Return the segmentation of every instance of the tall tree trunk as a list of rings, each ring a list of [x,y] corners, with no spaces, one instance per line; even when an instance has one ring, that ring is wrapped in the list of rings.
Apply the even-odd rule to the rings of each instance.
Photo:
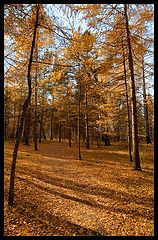
[[[5,140],[8,140],[8,120],[5,112],[4,128],[5,133],[4,131],[5,134]]]
[[[72,146],[71,141],[71,126],[69,124],[69,131],[68,129],[69,133],[67,134],[69,134],[68,139],[69,137],[69,146],[71,147]]]
[[[65,142],[66,136],[66,130],[65,126],[63,126],[62,137],[64,140]]]
[[[46,136],[44,128],[42,126],[42,131],[44,140],[46,140]]]
[[[28,146],[29,144],[29,138],[30,124],[30,108],[29,106],[26,112],[24,124],[24,125],[23,140],[24,144]]]
[[[128,22],[127,7],[126,3],[125,5],[124,3],[124,11],[126,23],[126,28],[128,47],[128,55],[129,65],[131,77],[132,96],[132,131],[133,149],[133,154],[134,166],[134,170],[138,170],[141,171],[140,160],[139,155],[139,151],[138,134],[138,128],[137,113],[136,100],[135,83],[134,75],[133,62],[131,46],[130,38],[130,34]]]
[[[71,148],[71,131],[70,118],[70,105],[68,102],[68,133],[69,145]]]
[[[88,103],[87,90],[86,91],[86,97],[85,95],[86,99],[86,112],[85,116],[86,120],[86,146],[88,150],[89,148],[89,122],[88,107]]]
[[[51,132],[50,140],[53,140],[53,110],[51,108],[51,113],[50,126],[50,134]]]
[[[41,119],[40,121],[39,117],[37,117],[38,123],[40,124],[41,132],[41,136],[43,134],[44,141],[46,138],[46,136],[45,131],[43,127],[43,124],[41,124]],[[39,137],[39,139],[40,139],[40,138]]]
[[[40,126],[39,139],[39,143],[41,143],[42,134],[43,126],[42,127],[43,123],[43,109],[42,107],[41,113]]]
[[[79,90],[78,105],[78,148],[79,160],[81,160],[81,150],[80,146],[81,136],[81,129],[80,122],[81,118],[80,120],[80,114],[81,100],[81,86],[79,86]]]
[[[29,107],[28,112],[28,119],[27,132],[25,141],[25,145],[29,146],[29,139],[30,127],[30,123],[31,111],[31,107]]]
[[[28,82],[28,87],[29,91],[28,96],[25,101],[23,107],[22,116],[21,114],[20,124],[18,128],[17,129],[16,140],[13,155],[13,157],[11,169],[10,184],[8,200],[8,205],[13,206],[14,200],[14,184],[15,174],[16,162],[19,145],[21,139],[23,127],[24,120],[26,112],[27,109],[31,99],[31,80],[30,76],[32,63],[33,55],[34,48],[35,44],[36,33],[38,24],[39,12],[39,5],[37,5],[37,8],[36,17],[34,30],[32,43],[30,57],[28,67],[28,72],[27,76]]]
[[[15,135],[16,121],[16,107],[14,105],[14,109],[13,122],[13,130],[12,131],[13,139],[15,139]]]
[[[131,127],[130,112],[129,104],[128,89],[127,85],[126,70],[125,56],[123,42],[123,37],[122,39],[122,45],[123,55],[123,59],[124,75],[125,84],[126,92],[126,102],[127,106],[128,120],[128,147],[129,155],[129,159],[132,163],[133,159],[132,161],[131,145]]]
[[[21,110],[21,105],[19,103],[18,109],[18,113],[16,125],[17,125],[16,128],[16,132],[15,137],[16,139],[17,129],[18,129],[20,124]]]
[[[40,127],[39,139],[39,143],[41,143],[42,134],[43,126],[43,119],[44,105],[44,96],[45,92],[43,88],[42,101],[42,105],[41,114]],[[44,131],[44,135],[45,137],[45,133]]]
[[[61,142],[61,138],[62,130],[62,126],[60,122],[59,127],[59,142]]]
[[[37,63],[38,59],[38,51],[37,40],[36,43],[36,47],[35,51],[36,57],[36,68],[35,83],[35,97],[34,102],[35,106],[34,111],[34,150],[36,151],[38,150],[37,141],[38,138],[37,133],[37,86],[38,70],[38,61]]]
[[[143,86],[143,90],[144,106],[144,115],[145,119],[146,135],[146,142],[147,144],[151,143],[150,133],[149,124],[148,109],[147,101],[146,90],[145,76],[144,65],[144,56],[142,56],[142,74]]]
[[[53,135],[55,139],[55,141],[58,137],[58,134],[59,130],[58,132],[59,128],[59,127],[57,123],[54,123],[53,126]]]

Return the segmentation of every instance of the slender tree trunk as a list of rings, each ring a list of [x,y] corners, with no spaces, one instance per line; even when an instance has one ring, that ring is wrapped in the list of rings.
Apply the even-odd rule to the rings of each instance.
[[[14,110],[13,123],[13,130],[12,131],[13,139],[15,139],[15,133],[16,119],[16,115],[15,117],[16,113],[16,107],[14,105]]]
[[[56,140],[57,140],[59,133],[59,125],[56,123],[54,123],[53,126],[53,135],[55,139]]]
[[[41,114],[40,127],[39,139],[39,143],[41,143],[42,134],[43,126],[43,119],[44,105],[44,96],[45,92],[43,89],[42,100],[42,105]],[[45,137],[45,132],[44,135]]]
[[[38,123],[40,124],[41,132],[41,136],[43,133],[43,138],[46,139],[46,136],[45,131],[43,125],[43,123],[41,126],[41,121],[37,116]]]
[[[149,124],[148,109],[147,101],[146,90],[145,76],[144,67],[144,57],[142,57],[142,74],[143,86],[143,90],[144,106],[144,115],[145,119],[146,133],[146,142],[147,144],[151,143],[150,132],[149,128]]]
[[[69,145],[71,148],[71,131],[70,118],[70,105],[68,102],[68,133]]]
[[[81,136],[81,131],[80,122],[81,118],[80,120],[80,114],[81,100],[81,86],[79,86],[80,90],[79,88],[79,93],[78,108],[78,148],[79,160],[81,160],[81,150],[80,146]]]
[[[62,128],[61,137],[64,141],[65,139],[65,127],[63,126]]]
[[[23,107],[23,111],[21,116],[20,123],[19,127],[17,129],[16,140],[13,155],[13,157],[11,169],[10,184],[8,200],[8,205],[13,206],[14,200],[14,184],[15,174],[16,162],[19,145],[21,139],[23,127],[24,120],[26,112],[27,109],[31,99],[31,80],[30,76],[32,63],[33,54],[35,42],[37,28],[38,24],[39,10],[39,5],[37,5],[37,8],[36,17],[34,30],[32,43],[30,57],[29,61],[27,78],[28,80],[28,87],[29,91],[28,96],[25,101]]]
[[[128,55],[129,65],[131,76],[132,97],[132,130],[133,148],[133,154],[134,166],[134,170],[138,170],[141,171],[140,161],[139,154],[138,134],[138,128],[137,113],[136,100],[135,83],[134,75],[133,62],[131,46],[130,38],[130,34],[128,22],[127,7],[126,3],[125,5],[124,3],[124,9],[126,24],[126,28],[128,47]]]
[[[61,135],[62,131],[61,133],[62,129],[62,126],[60,122],[59,127],[59,142],[61,142]]]
[[[87,97],[88,99],[87,94],[87,90],[86,93],[86,97],[85,95],[86,99],[86,112],[85,116],[86,120],[86,146],[88,150],[89,148],[89,122],[88,109],[88,101]]]
[[[133,159],[132,161],[131,145],[132,145],[131,142],[131,126],[130,113],[129,102],[128,91],[127,82],[126,73],[126,69],[125,56],[123,42],[123,38],[122,41],[122,45],[123,55],[123,59],[124,75],[125,84],[126,92],[126,102],[127,106],[128,120],[128,147],[129,155],[129,159],[132,163]]]
[[[43,136],[44,140],[46,140],[46,136],[44,128],[42,127]]]
[[[43,109],[42,107],[41,114],[40,126],[39,139],[39,143],[41,143],[42,133],[43,125],[42,127],[43,123]]]
[[[53,110],[51,108],[51,113],[50,126],[50,132],[51,136],[50,134],[50,140],[53,140]]]
[[[72,146],[71,141],[71,126],[69,126],[69,146],[71,147]]]
[[[27,132],[25,141],[25,145],[29,146],[29,139],[30,127],[30,123],[31,111],[31,107],[29,107],[28,110],[28,119]]]
[[[16,122],[17,127],[16,125],[16,132],[15,137],[16,139],[17,130],[19,127],[20,123],[21,109],[21,107],[19,103],[18,110],[17,123]]]
[[[24,124],[24,125],[23,140],[24,144],[28,146],[29,144],[29,138],[30,124],[30,108],[29,106],[26,112]]]
[[[53,140],[53,120],[51,115],[51,119],[49,120],[51,120],[50,127],[51,127],[50,131],[51,133],[50,140]]]
[[[37,133],[37,85],[38,69],[38,62],[37,64],[38,58],[38,51],[37,40],[36,43],[36,48],[35,52],[36,56],[36,69],[35,84],[35,97],[34,102],[35,106],[34,113],[34,150],[36,151],[38,150],[37,141],[38,138]]]
[[[4,131],[5,135],[5,140],[8,140],[8,126],[9,122],[7,118],[6,109],[5,112],[5,116],[4,125],[4,129],[5,133]]]
[[[22,142],[26,143],[25,142],[27,129],[28,115],[28,107],[25,115],[23,130],[22,137]]]

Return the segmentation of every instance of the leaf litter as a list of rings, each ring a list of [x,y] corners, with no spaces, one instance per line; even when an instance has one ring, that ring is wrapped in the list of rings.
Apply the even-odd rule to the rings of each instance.
[[[69,148],[66,142],[61,143],[53,142],[45,142],[40,144],[39,151],[35,153],[32,146],[28,147],[21,145],[19,151],[20,156],[17,160],[15,184],[15,202],[13,208],[7,206],[7,201],[9,186],[10,171],[12,156],[13,144],[6,142],[5,149],[5,168],[4,215],[4,235],[7,236],[154,236],[154,199],[153,158],[148,162],[142,162],[143,172],[132,171],[132,168],[127,158],[121,158],[122,152],[116,156],[113,150],[115,146],[110,146],[109,153],[106,148],[101,148],[101,152],[96,147],[92,147],[90,152],[84,147],[82,147],[82,161],[77,159],[77,150],[76,146]]]

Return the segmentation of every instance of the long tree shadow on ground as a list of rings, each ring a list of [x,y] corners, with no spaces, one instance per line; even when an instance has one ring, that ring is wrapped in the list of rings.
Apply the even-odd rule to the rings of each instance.
[[[45,211],[40,208],[35,202],[23,201],[21,203],[21,200],[17,195],[16,200],[16,207],[15,205],[16,214],[17,218],[21,217],[26,226],[27,224],[29,227],[31,223],[33,227],[33,228],[36,233],[38,233],[38,236],[107,236],[107,233],[104,229],[104,232],[95,230],[81,226],[70,221],[66,220],[62,217],[59,217],[50,213],[46,210]],[[16,227],[17,222],[18,218],[17,220],[14,214],[14,223]],[[5,235],[6,236],[12,236],[11,232],[8,231]],[[33,231],[32,235],[36,234]],[[36,221],[37,222],[37,226],[39,227],[36,227]],[[29,232],[30,236],[31,232]]]
[[[145,218],[151,220],[153,219],[153,214],[150,214],[150,215],[143,211],[144,212],[138,212],[137,209],[125,209],[122,207],[115,207],[105,206],[96,202],[94,199],[88,199],[88,200],[84,198],[84,199],[72,196],[69,195],[55,190],[53,190],[47,187],[42,186],[27,179],[21,178],[23,177],[17,177],[20,179],[25,181],[34,186],[51,194],[59,196],[65,199],[68,199],[73,201],[82,203],[92,207],[108,210],[108,211],[113,212],[120,213],[120,212],[131,215]],[[102,195],[105,197],[111,198],[123,203],[127,202],[128,204],[131,200],[132,199],[127,197],[129,196],[124,196],[123,201],[122,198],[122,193],[119,193],[113,190],[107,188],[103,188],[106,193]],[[91,193],[95,195],[102,194],[101,192],[98,192],[94,191],[98,189],[94,188],[90,188],[89,186],[84,185],[80,185],[80,188],[79,186],[78,191],[83,192],[88,194]],[[149,201],[152,201],[153,204],[153,199],[144,198],[140,198],[138,201],[138,198],[135,198],[135,203],[139,203],[138,202],[142,204],[142,199],[144,203],[145,204],[149,205]],[[70,184],[69,186],[65,185],[64,187],[69,189],[76,190],[76,188],[75,186],[70,188]],[[54,185],[56,186],[55,181],[54,184],[53,184],[50,182],[46,182],[41,179],[44,183],[48,183]],[[59,186],[63,187],[63,185],[58,183],[57,186]],[[70,183],[77,184],[71,181],[68,183],[71,184]],[[61,180],[60,178],[60,182],[61,184]],[[87,191],[86,189],[87,187]],[[91,191],[92,189],[92,193]]]
[[[59,177],[46,176],[46,175],[39,170],[32,170],[24,167],[20,167],[20,165],[18,171],[21,175],[21,173],[27,176],[31,176],[37,179],[46,183],[51,184],[55,186],[77,191],[89,194],[99,195],[103,197],[110,197],[108,198],[120,197],[119,201],[120,200],[124,197],[123,200],[128,202],[129,201],[134,200],[134,203],[146,205],[147,201],[151,203],[152,205],[153,201],[153,198],[146,196],[148,197],[143,197],[139,196],[139,198],[137,197],[132,199],[129,197],[128,197],[127,193],[119,192],[118,189],[114,190],[107,187],[93,186],[88,185],[79,183],[72,180]],[[29,173],[25,173],[28,171],[29,171]]]

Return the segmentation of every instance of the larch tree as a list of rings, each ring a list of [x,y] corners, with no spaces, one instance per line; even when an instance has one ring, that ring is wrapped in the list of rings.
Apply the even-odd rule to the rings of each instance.
[[[36,36],[35,51],[35,59],[36,63],[35,74],[35,84],[34,89],[35,87],[34,94],[35,94],[34,101],[34,148],[36,152],[38,150],[37,141],[38,136],[37,133],[37,122],[38,124],[37,119],[37,89],[38,85],[37,81],[38,75],[38,27],[37,30]]]
[[[14,184],[15,174],[16,162],[19,145],[21,138],[22,134],[23,126],[24,121],[26,112],[31,99],[31,77],[30,79],[31,73],[31,68],[33,59],[33,55],[35,44],[35,40],[38,23],[39,15],[39,10],[40,6],[38,5],[36,5],[36,11],[34,27],[33,36],[31,47],[30,56],[29,60],[27,77],[28,81],[28,88],[29,90],[28,95],[24,103],[23,107],[23,111],[20,120],[20,124],[18,129],[17,127],[16,140],[13,155],[12,165],[11,167],[10,186],[9,191],[8,204],[12,206],[13,206],[14,200]]]
[[[132,131],[133,149],[133,153],[134,169],[137,170],[141,171],[140,160],[139,155],[139,151],[138,134],[138,129],[137,112],[136,99],[135,82],[134,76],[133,61],[131,45],[130,37],[130,33],[128,19],[128,13],[127,6],[128,5],[124,4],[124,11],[126,22],[126,30],[128,46],[128,55],[129,65],[131,76],[132,97]]]
[[[120,101],[123,97],[125,91],[126,100],[127,112],[127,122],[128,142],[129,160],[132,161],[132,146],[131,141],[132,137],[131,132],[131,122],[129,100],[130,95],[129,88],[128,84],[129,86],[128,80],[129,78],[126,63],[127,59],[127,44],[125,40],[125,23],[123,15],[121,13],[117,13],[115,16],[115,21],[113,29],[107,34],[106,41],[106,49],[110,48],[109,51],[111,48],[111,52],[114,56],[114,60],[113,60],[115,68],[114,67],[115,75],[115,80],[113,80],[117,82],[116,89],[118,89],[119,94],[119,90],[120,86],[122,90],[121,92],[122,96],[118,94],[118,98]],[[119,124],[119,129],[120,127],[120,122]],[[111,45],[112,42],[112,47]]]

